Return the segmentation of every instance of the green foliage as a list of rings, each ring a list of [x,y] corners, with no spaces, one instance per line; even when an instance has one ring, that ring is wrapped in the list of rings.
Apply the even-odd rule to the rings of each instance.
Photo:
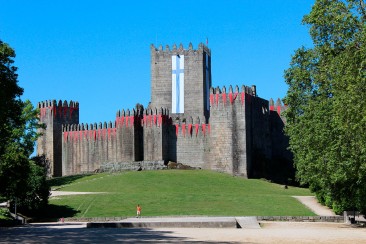
[[[29,157],[33,151],[34,144],[38,136],[36,130],[39,126],[37,117],[38,111],[32,105],[30,101],[23,102],[20,98],[24,90],[18,86],[17,76],[16,72],[17,68],[13,66],[15,53],[8,45],[0,41],[0,183],[0,195],[10,200],[17,200],[20,209],[34,210],[43,206],[47,203],[48,193],[46,194],[47,189],[47,184],[45,184],[46,174],[43,166],[30,161]]]
[[[37,157],[33,157],[30,163],[30,172],[28,177],[26,181],[27,185],[24,186],[24,193],[23,197],[18,200],[19,211],[23,213],[33,215],[38,213],[38,211],[43,209],[47,206],[48,202],[48,198],[50,194],[50,189],[49,185],[47,181],[47,168],[46,161],[43,155]]]
[[[66,217],[94,217],[131,216],[135,215],[135,208],[137,204],[141,204],[143,216],[201,215],[219,216],[276,215],[311,216],[315,215],[291,196],[298,195],[311,195],[308,189],[292,187],[285,189],[279,185],[260,180],[249,180],[211,171],[197,170],[164,170],[162,171],[134,171],[109,175],[110,174],[101,174],[79,177],[72,183],[69,177],[65,177],[65,186],[60,186],[61,178],[58,179],[57,184],[64,191],[98,192],[102,194],[59,196],[50,199],[52,210],[57,206],[57,212],[48,211],[48,215],[55,218]]]
[[[290,147],[294,155],[294,159],[297,171],[297,177],[302,184],[309,184],[311,190],[315,192],[319,200],[339,213],[344,210],[357,209],[366,212],[366,109],[366,102],[365,98],[366,90],[366,51],[365,6],[363,1],[317,0],[310,13],[304,17],[303,22],[310,26],[310,32],[314,45],[312,49],[301,48],[296,51],[292,59],[289,69],[285,71],[285,79],[289,87],[285,100],[289,107],[286,113],[287,122],[286,132],[290,138]]]
[[[24,195],[24,191],[27,181],[30,169],[28,158],[25,154],[23,148],[22,149],[18,143],[12,142],[7,145],[5,152],[0,158],[0,194],[9,199],[14,199],[18,196]]]
[[[14,50],[0,40],[0,156],[4,154],[7,145],[9,140],[12,136],[14,128],[18,128],[21,123],[20,115],[22,112],[23,104],[19,97],[23,94],[23,89],[18,86],[17,82],[17,76],[16,72],[17,68],[13,66],[15,54]]]
[[[2,220],[10,220],[12,219],[10,214],[8,210],[9,209],[4,208],[0,208],[0,224]]]

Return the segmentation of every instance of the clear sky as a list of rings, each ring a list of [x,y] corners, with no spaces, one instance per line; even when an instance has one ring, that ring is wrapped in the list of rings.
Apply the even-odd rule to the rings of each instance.
[[[47,0],[19,1],[0,0],[0,39],[16,50],[15,64],[19,69],[19,85],[25,89],[22,99],[30,99],[35,106],[40,101],[52,99],[75,100],[80,103],[80,122],[87,123],[114,121],[117,109],[132,109],[137,102],[147,106],[150,100],[150,45],[173,45],[182,43],[186,49],[191,41],[195,49],[200,42],[206,43],[207,37],[212,56],[212,86],[256,85],[258,95],[265,99],[285,97],[287,88],[283,76],[284,70],[288,68],[291,56],[297,48],[302,46],[311,47],[311,41],[308,32],[308,27],[301,24],[302,17],[309,12],[315,0],[274,0],[256,1],[252,0],[222,1],[202,1],[198,0],[172,1],[121,1]]]

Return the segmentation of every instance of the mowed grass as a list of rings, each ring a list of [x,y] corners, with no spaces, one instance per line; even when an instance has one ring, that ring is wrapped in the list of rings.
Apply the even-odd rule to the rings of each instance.
[[[62,185],[63,179],[56,179],[50,182],[61,191],[98,192],[103,192],[99,194],[63,196],[50,198],[50,203],[58,208],[58,217],[103,217],[134,216],[136,204],[142,205],[142,216],[179,216],[183,215],[220,216],[315,216],[312,212],[291,196],[298,195],[312,195],[308,189],[292,187],[285,189],[280,185],[267,182],[263,180],[245,179],[211,171],[199,170],[164,170],[160,171],[133,171],[115,174],[99,174],[82,177],[74,177],[72,181],[65,178],[67,185]],[[62,211],[62,207],[68,207],[68,214]]]

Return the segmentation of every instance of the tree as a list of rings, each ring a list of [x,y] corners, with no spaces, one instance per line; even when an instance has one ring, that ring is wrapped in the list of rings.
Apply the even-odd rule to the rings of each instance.
[[[339,213],[344,210],[359,210],[366,214],[366,109],[366,37],[366,8],[363,0],[317,0],[310,13],[303,18],[303,23],[310,26],[310,34],[313,41],[313,48],[298,48],[292,58],[290,68],[285,71],[285,80],[289,87],[284,102],[289,105],[286,115],[287,122],[285,130],[290,139],[290,148],[294,155],[294,161],[300,183],[309,185],[311,190],[315,192],[318,199]]]
[[[16,72],[17,68],[13,66],[15,53],[8,45],[0,41],[0,195],[12,200],[17,199],[23,209],[35,209],[47,202],[49,193],[45,194],[45,189],[42,184],[47,187],[45,183],[46,173],[42,174],[42,168],[28,158],[33,153],[34,144],[38,136],[35,130],[39,127],[38,120],[38,112],[29,101],[23,102],[20,98],[24,90],[18,86],[17,76]]]
[[[24,187],[24,193],[23,197],[19,199],[17,203],[19,207],[19,210],[25,213],[36,214],[40,210],[44,210],[48,203],[48,198],[50,194],[50,188],[46,180],[47,176],[48,163],[44,155],[42,156],[36,156],[30,159],[30,172],[28,176],[27,183]]]
[[[18,86],[17,82],[17,73],[16,75],[17,68],[13,66],[15,54],[14,50],[0,40],[0,127],[0,155],[4,155],[6,145],[8,144],[9,139],[12,135],[13,128],[16,128],[21,124],[20,119],[20,115],[22,111],[22,102],[19,97],[23,94],[23,89]]]

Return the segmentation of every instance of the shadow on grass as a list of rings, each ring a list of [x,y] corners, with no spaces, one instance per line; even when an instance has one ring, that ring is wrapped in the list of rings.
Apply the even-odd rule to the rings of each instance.
[[[85,174],[81,175],[74,175],[61,177],[53,178],[48,180],[49,185],[52,189],[52,187],[56,187],[73,183],[75,181],[81,178],[91,175],[92,174]]]
[[[61,217],[66,218],[73,217],[78,213],[80,212],[68,206],[64,205],[59,205],[49,204],[46,208],[42,210],[43,211],[36,216],[38,217],[33,217],[33,220],[38,222],[45,221],[58,221]]]

